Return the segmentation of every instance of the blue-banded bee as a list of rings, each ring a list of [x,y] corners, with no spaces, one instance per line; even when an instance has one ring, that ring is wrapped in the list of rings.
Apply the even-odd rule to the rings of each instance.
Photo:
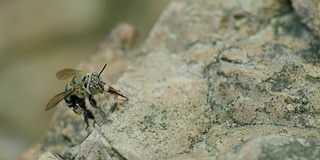
[[[70,69],[64,69],[56,73],[56,77],[61,80],[70,78],[69,83],[65,86],[65,91],[58,94],[53,97],[47,104],[45,109],[46,111],[56,106],[60,101],[64,99],[68,107],[72,109],[75,113],[81,115],[86,124],[86,130],[89,126],[88,119],[89,118],[94,120],[94,117],[90,110],[86,109],[85,99],[88,98],[91,105],[95,108],[97,108],[96,102],[93,98],[93,95],[100,93],[107,92],[123,97],[126,102],[128,98],[110,86],[109,86],[99,78],[106,66],[106,63],[99,74],[95,72],[83,72],[78,70]]]

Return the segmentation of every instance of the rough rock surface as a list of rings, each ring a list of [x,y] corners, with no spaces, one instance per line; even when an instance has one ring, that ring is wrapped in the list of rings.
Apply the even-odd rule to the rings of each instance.
[[[311,1],[304,4],[297,0],[272,0],[266,1],[244,0],[202,0],[198,1],[186,0],[173,0],[164,12],[148,37],[139,45],[134,45],[138,38],[135,29],[124,24],[118,26],[102,44],[97,54],[81,65],[79,69],[97,71],[104,63],[108,63],[108,67],[102,78],[130,98],[128,102],[122,102],[113,96],[105,95],[95,96],[102,111],[97,110],[95,114],[98,125],[92,126],[92,132],[86,138],[85,123],[62,103],[52,121],[52,125],[41,140],[20,156],[20,159],[92,159],[315,159],[320,157],[319,125],[320,121],[319,76],[320,59],[317,20],[317,9],[306,12],[306,5],[319,6],[320,2]],[[315,21],[311,24],[307,19]]]

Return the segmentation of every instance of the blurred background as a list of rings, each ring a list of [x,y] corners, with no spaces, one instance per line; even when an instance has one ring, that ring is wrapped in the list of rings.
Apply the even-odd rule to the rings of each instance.
[[[47,127],[54,110],[46,112],[44,110],[46,103],[56,94],[63,91],[66,81],[60,81],[55,78],[55,73],[59,70],[65,68],[74,68],[83,60],[87,58],[94,53],[98,45],[110,31],[110,30],[120,22],[127,22],[135,26],[143,36],[147,36],[153,25],[156,22],[164,8],[168,5],[169,0],[154,1],[146,0],[97,0],[93,1],[83,0],[50,1],[48,0],[0,0],[0,110],[0,159],[14,159],[40,137]]]

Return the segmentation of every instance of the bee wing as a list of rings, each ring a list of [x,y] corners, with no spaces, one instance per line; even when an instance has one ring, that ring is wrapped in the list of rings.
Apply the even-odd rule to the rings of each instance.
[[[46,106],[45,111],[49,110],[53,108],[62,100],[67,96],[68,96],[72,93],[73,93],[75,89],[70,89],[65,92],[62,92],[56,95],[48,102]]]
[[[57,71],[56,77],[61,80],[63,80],[71,77],[75,75],[80,72],[81,72],[81,71],[73,69],[64,69],[62,70],[58,72]]]
[[[114,87],[108,86],[109,88],[107,92],[112,93],[110,94],[114,94],[120,96],[124,98],[124,101],[128,101],[128,98],[122,94],[118,91],[113,88]]]

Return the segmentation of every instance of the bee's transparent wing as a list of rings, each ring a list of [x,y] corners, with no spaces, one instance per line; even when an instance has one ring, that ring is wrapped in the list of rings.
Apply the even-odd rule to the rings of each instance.
[[[75,89],[70,89],[65,92],[62,92],[56,95],[48,102],[46,106],[45,111],[49,110],[53,108],[62,100],[67,96],[68,96],[72,93],[73,93]]]
[[[77,74],[78,73],[82,72],[81,71],[73,69],[64,69],[62,70],[58,72],[57,71],[56,77],[61,80],[67,79]]]
[[[128,98],[122,94],[118,91],[113,88],[114,87],[108,86],[109,88],[107,92],[112,93],[110,94],[114,94],[120,96],[124,98],[124,101],[128,101]]]

